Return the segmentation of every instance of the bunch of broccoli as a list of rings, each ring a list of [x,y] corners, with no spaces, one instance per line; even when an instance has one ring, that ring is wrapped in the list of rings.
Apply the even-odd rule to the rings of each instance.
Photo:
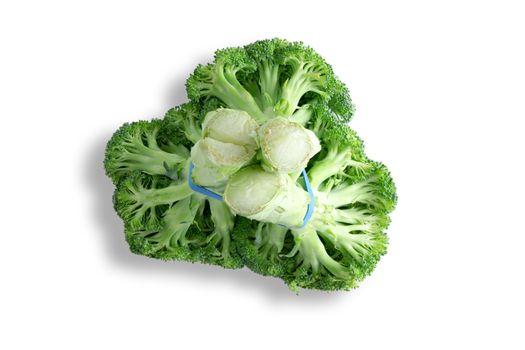
[[[397,197],[392,179],[385,165],[365,157],[362,140],[347,125],[355,112],[347,88],[334,74],[331,67],[310,47],[280,39],[258,41],[244,47],[217,50],[213,64],[199,65],[185,83],[189,102],[168,111],[163,119],[124,124],[108,142],[104,164],[107,174],[115,184],[114,208],[125,223],[125,236],[132,252],[154,258],[215,264],[228,268],[248,267],[258,273],[282,278],[291,289],[310,288],[325,290],[345,290],[353,288],[370,273],[386,250],[388,241],[385,231]],[[190,186],[190,181],[219,195],[219,199],[208,196]]]

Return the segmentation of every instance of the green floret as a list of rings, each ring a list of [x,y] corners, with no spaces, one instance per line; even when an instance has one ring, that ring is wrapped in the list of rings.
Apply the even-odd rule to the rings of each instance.
[[[288,259],[282,259],[282,255],[284,251],[288,251],[294,246],[290,236],[289,237],[287,228],[274,224],[254,221],[238,216],[233,235],[234,241],[234,246],[246,265],[254,272],[267,276],[282,277],[289,271],[294,270],[294,262]]]
[[[201,128],[202,119],[199,114],[200,112],[198,106],[193,103],[187,103],[170,109],[166,114],[162,122],[162,136],[167,139],[173,144],[181,144],[188,148],[189,148],[201,138],[202,129]]]
[[[279,52],[289,45],[287,41],[280,39],[258,41],[246,46],[245,49],[250,57],[257,63],[257,71],[243,81],[243,83],[250,91],[261,108],[266,114],[270,115],[274,114],[273,110],[275,105],[279,101],[281,93],[281,74],[283,69],[277,60]]]
[[[189,188],[185,174],[187,174],[187,163],[185,169],[181,173],[180,179],[176,181],[164,176],[152,176],[139,172],[135,172],[120,182],[114,196],[115,209],[124,222],[126,230],[126,238],[130,245],[130,249],[135,253],[167,260],[180,260],[197,261],[219,265],[229,268],[237,268],[243,265],[230,243],[234,220],[234,216],[227,206],[222,202],[208,198],[194,192]]]
[[[226,104],[219,99],[215,97],[210,97],[208,98],[198,105],[199,116],[199,120],[202,121],[206,118],[205,117],[209,112],[214,111],[220,108],[227,108]]]
[[[312,113],[312,117],[309,121],[308,126],[318,137],[321,141],[322,147],[322,151],[314,160],[316,166],[308,172],[312,177],[311,181],[317,186],[330,177],[332,182],[324,185],[332,186],[341,181],[344,177],[363,175],[371,166],[370,162],[364,153],[364,146],[363,142],[354,130],[351,129],[347,124],[352,115],[342,116],[335,113],[325,103],[315,103],[311,105]]]
[[[338,115],[340,120],[341,120],[345,123],[349,122],[353,116],[355,111],[355,107],[350,97],[348,89],[345,84],[341,82],[338,78],[335,78],[333,83],[332,94],[328,102],[328,106],[334,114]]]
[[[244,49],[240,48],[229,48],[215,52],[215,64],[199,65],[194,72],[189,78],[186,84],[187,92],[189,98],[195,101],[199,101],[204,100],[209,97],[216,97],[223,101],[229,108],[243,110],[250,114],[255,119],[262,121],[266,118],[257,104],[253,97],[239,81],[238,75],[246,75],[254,71],[256,68],[255,62],[249,57]]]
[[[139,230],[126,228],[125,235],[131,251],[136,254],[147,256],[153,258],[164,260],[186,261],[194,263],[203,263],[221,266],[225,268],[235,269],[243,266],[243,262],[235,252],[231,253],[225,258],[218,256],[218,249],[211,244],[205,245],[196,243],[206,240],[205,236],[196,225],[191,225],[185,235],[185,238],[193,242],[186,245],[177,245],[171,244],[169,248],[158,249],[158,244],[150,240],[148,236],[154,236],[159,234],[159,230]]]
[[[134,253],[165,260],[181,260],[218,265],[228,268],[239,268],[243,266],[243,262],[230,244],[230,234],[233,227],[233,216],[229,210],[223,203],[212,199],[208,199],[198,194],[194,194],[181,200],[166,210],[161,222],[155,227],[135,227],[126,224],[126,237],[131,249]],[[211,220],[209,215],[211,210]]]
[[[114,195],[114,202],[115,208],[120,217],[132,228],[141,227],[156,227],[160,222],[166,208],[179,201],[189,196],[193,193],[186,181],[178,183],[171,181],[168,177],[150,176],[139,172],[135,172],[119,183]]]
[[[152,175],[163,175],[175,168],[187,159],[188,151],[182,147],[175,147],[159,135],[161,128],[162,120],[153,120],[151,121],[142,121],[130,123],[126,123],[117,130],[107,144],[104,162],[106,173],[113,181],[116,184],[124,177],[135,171],[140,171]]]
[[[136,231],[136,234],[146,238],[152,247],[151,252],[154,253],[162,249],[169,251],[173,248],[182,247],[186,247],[192,242],[193,238],[188,235],[188,231],[193,222],[199,207],[204,204],[204,199],[193,196],[187,196],[176,203],[168,209],[166,211],[163,217],[162,224],[154,228],[147,228],[142,231]],[[140,228],[140,226],[129,225],[130,230]]]
[[[326,203],[336,208],[347,206],[348,204],[361,203],[372,206],[383,211],[390,212],[393,208],[395,204],[395,191],[390,177],[385,173],[386,169],[383,165],[383,169],[374,167],[368,178],[358,182],[345,181],[332,188],[326,195]]]
[[[283,116],[289,116],[293,114],[297,108],[302,97],[308,93],[313,93],[328,101],[333,93],[335,79],[331,67],[325,62],[323,58],[312,49],[299,42],[289,44],[277,53],[277,59],[281,65],[287,68],[284,74],[286,78],[282,84],[281,91],[281,96],[275,108],[278,113]]]
[[[187,81],[186,86],[189,98],[200,104],[212,97],[219,98],[228,108],[244,110],[261,124],[276,116],[289,117],[312,100],[319,99],[325,101],[339,113],[347,115],[352,113],[353,107],[346,88],[334,75],[330,66],[315,51],[299,42],[291,43],[281,39],[261,40],[241,48],[231,48],[217,51],[214,63],[199,66]]]

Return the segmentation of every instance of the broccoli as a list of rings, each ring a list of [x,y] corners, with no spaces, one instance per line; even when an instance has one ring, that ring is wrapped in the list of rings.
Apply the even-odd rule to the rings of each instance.
[[[386,167],[380,163],[368,160],[363,154],[363,143],[351,129],[329,113],[329,108],[317,108],[310,122],[312,130],[318,134],[321,140],[323,150],[306,170],[316,199],[316,205],[314,215],[305,227],[282,227],[270,217],[266,218],[258,217],[259,222],[242,219],[233,234],[237,248],[248,267],[259,273],[282,278],[292,289],[309,288],[328,290],[350,289],[356,287],[360,281],[372,271],[379,259],[386,251],[388,240],[384,232],[389,222],[388,213],[392,211],[396,202],[395,186]],[[296,199],[293,208],[283,207],[283,201],[279,203],[281,211],[292,213],[296,207],[306,205]],[[253,183],[254,187],[261,188],[263,184]],[[297,198],[295,194],[288,194]]]
[[[114,135],[108,143],[105,161],[106,172],[116,184],[116,188],[113,199],[115,209],[124,222],[126,238],[133,253],[163,259],[182,260],[215,264],[230,268],[242,267],[242,261],[230,245],[234,216],[226,205],[192,191],[187,180],[190,158],[190,152],[185,146],[200,137],[200,120],[194,108],[190,103],[168,111],[164,120],[142,121],[123,125]]]
[[[281,39],[261,40],[241,48],[231,48],[219,50],[215,53],[215,60],[213,64],[199,65],[186,83],[188,97],[196,103],[203,103],[211,98],[217,98],[230,108],[244,110],[260,124],[276,116],[289,117],[296,112],[302,113],[301,107],[316,99],[326,101],[337,113],[345,115],[353,112],[353,106],[345,86],[335,76],[330,66],[315,51],[299,42],[291,43]]]
[[[115,184],[114,208],[124,222],[125,236],[132,252],[154,258],[208,263],[230,268],[246,266],[257,273],[281,278],[291,289],[310,288],[330,291],[354,289],[372,271],[387,248],[388,240],[385,232],[390,222],[389,214],[394,208],[397,200],[395,186],[388,170],[382,163],[370,160],[365,155],[363,142],[348,125],[355,110],[347,88],[334,73],[331,66],[315,51],[299,42],[271,38],[240,47],[217,50],[212,64],[198,65],[186,82],[186,90],[190,101],[169,110],[162,120],[142,121],[124,124],[108,142],[104,164],[107,174]]]
[[[203,117],[200,113],[200,109],[198,105],[190,102],[173,108],[166,113],[162,123],[162,130],[164,135],[170,140],[177,140],[180,145],[189,148],[194,144],[200,140],[202,132],[200,127]]]
[[[130,123],[126,123],[117,130],[107,144],[104,164],[107,174],[113,181],[116,185],[123,178],[133,172],[138,170],[151,175],[163,175],[172,170],[186,160],[189,154],[188,150],[183,147],[175,147],[160,135],[159,132],[163,123],[161,120],[156,119],[151,121],[142,121]]]

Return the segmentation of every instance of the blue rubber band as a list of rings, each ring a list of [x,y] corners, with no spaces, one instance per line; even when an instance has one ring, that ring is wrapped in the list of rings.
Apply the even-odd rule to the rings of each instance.
[[[303,224],[299,228],[305,227],[311,218],[314,212],[315,208],[315,197],[306,172],[303,168],[302,175],[304,179],[306,189],[309,195],[310,199],[308,206],[307,211],[303,219]],[[194,191],[216,200],[224,201],[223,196],[222,196],[203,187],[197,185],[193,182],[192,178],[192,174],[194,166],[190,160],[188,179],[188,183],[190,188]]]
[[[308,192],[310,199],[310,200],[307,211],[303,220],[303,224],[298,228],[302,228],[305,227],[311,218],[314,212],[315,206],[315,197],[309,181],[309,179],[305,170],[303,168],[302,173],[306,188]]]
[[[217,200],[222,201],[224,200],[222,196],[203,187],[201,187],[193,183],[192,177],[193,167],[194,167],[192,162],[190,161],[189,169],[188,182],[190,188],[194,191],[202,194],[206,196]]]

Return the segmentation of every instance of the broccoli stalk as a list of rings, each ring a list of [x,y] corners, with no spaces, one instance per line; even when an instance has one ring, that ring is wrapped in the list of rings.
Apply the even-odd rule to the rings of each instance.
[[[255,96],[266,115],[273,115],[273,108],[276,102],[278,101],[280,93],[279,79],[280,73],[280,66],[273,64],[267,60],[264,59],[258,63],[259,81],[260,92]]]
[[[347,224],[357,224],[366,221],[373,224],[377,224],[381,226],[386,226],[386,222],[384,217],[373,215],[375,214],[372,210],[365,208],[358,208],[354,207],[352,208],[340,209],[336,208],[331,211],[332,217],[335,222]]]
[[[309,122],[313,115],[313,111],[310,105],[306,104],[297,109],[293,115],[289,117],[289,120],[304,126]]]
[[[259,223],[255,232],[255,244],[260,250],[262,256],[272,261],[277,260],[284,247],[285,241],[285,237],[288,230],[286,227],[280,225],[268,223],[260,222]]]
[[[235,173],[230,179],[226,187],[224,194],[224,200],[234,213],[248,218],[265,222],[289,226],[296,226],[302,223],[309,200],[308,194],[302,189],[295,184],[287,174],[266,172],[259,165],[252,165],[244,168]]]
[[[260,126],[258,130],[258,143],[260,146],[260,156],[262,165],[266,170],[287,173],[292,173],[301,172],[305,167],[310,159],[320,151],[321,147],[319,141],[314,133],[301,125],[281,117],[277,117]]]
[[[214,200],[209,200],[210,211],[211,213],[211,218],[214,224],[214,231],[206,238],[206,243],[210,243],[214,246],[221,245],[221,257],[227,260],[230,256],[230,247],[231,239],[230,234],[234,226],[234,215],[225,203]]]

